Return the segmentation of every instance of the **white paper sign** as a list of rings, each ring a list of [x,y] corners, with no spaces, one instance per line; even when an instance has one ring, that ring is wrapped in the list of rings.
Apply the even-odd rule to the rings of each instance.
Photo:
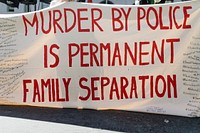
[[[10,105],[24,105],[69,108],[112,109],[153,113],[195,117],[200,117],[200,8],[200,1],[178,3],[157,5],[134,6],[128,5],[111,5],[89,4],[72,2],[63,4],[40,11],[15,15],[1,15],[0,20],[0,103]]]

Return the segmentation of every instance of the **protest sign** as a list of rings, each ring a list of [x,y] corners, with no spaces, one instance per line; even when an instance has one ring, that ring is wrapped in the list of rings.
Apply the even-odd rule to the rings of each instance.
[[[89,4],[72,2],[68,3],[63,3],[57,6],[34,12],[11,15],[1,15],[0,20],[0,85],[0,103],[8,105],[25,105],[49,107],[99,109],[97,110],[110,109],[155,113],[194,117],[200,117],[200,8],[200,1],[167,4],[134,6],[135,5],[111,5]]]

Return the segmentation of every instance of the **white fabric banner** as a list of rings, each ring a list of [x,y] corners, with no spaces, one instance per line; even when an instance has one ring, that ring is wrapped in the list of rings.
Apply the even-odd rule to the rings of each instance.
[[[111,109],[175,115],[193,117],[200,117],[200,1],[187,2],[155,5],[141,5],[137,6],[131,5],[109,5],[78,3],[74,2],[66,3],[35,12],[12,15],[0,15],[0,103],[8,105],[28,105],[35,106],[67,108]]]

